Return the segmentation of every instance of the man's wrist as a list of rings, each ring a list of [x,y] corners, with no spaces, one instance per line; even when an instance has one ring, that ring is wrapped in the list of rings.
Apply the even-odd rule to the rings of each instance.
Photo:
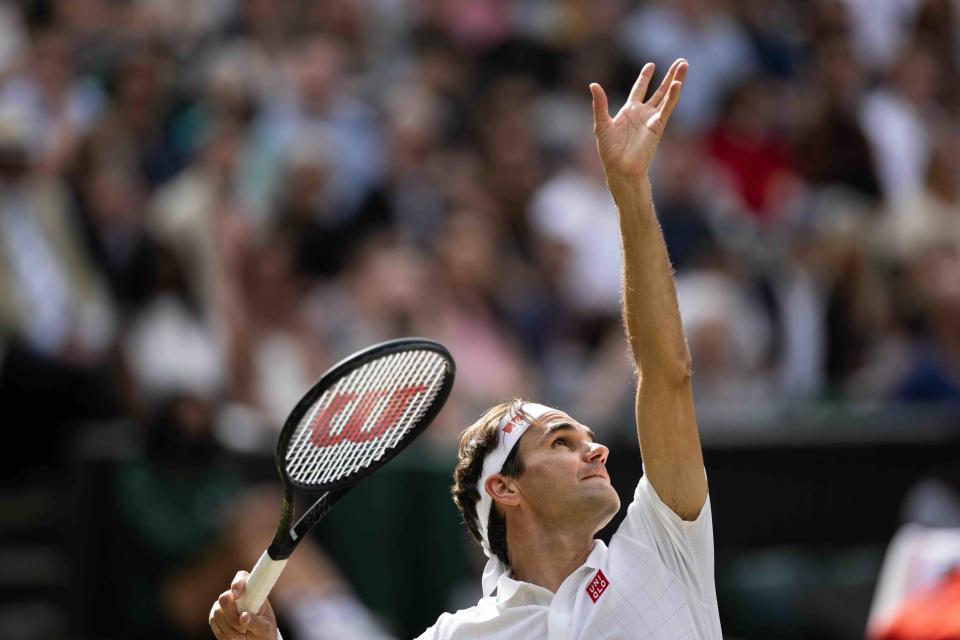
[[[652,201],[652,189],[648,174],[634,175],[612,173],[606,174],[608,188],[619,210],[623,213],[630,211],[638,207],[649,206]]]

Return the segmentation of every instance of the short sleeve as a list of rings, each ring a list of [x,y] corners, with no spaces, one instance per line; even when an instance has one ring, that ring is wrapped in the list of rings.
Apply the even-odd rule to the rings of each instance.
[[[449,616],[449,613],[444,613],[432,626],[428,628],[415,638],[415,640],[436,640],[442,637],[440,630],[443,618]]]
[[[654,548],[667,568],[686,584],[703,602],[711,604],[716,602],[714,578],[714,555],[711,505],[709,494],[696,520],[686,522],[664,503],[644,474],[640,479],[625,518],[612,540],[611,545],[620,537]]]

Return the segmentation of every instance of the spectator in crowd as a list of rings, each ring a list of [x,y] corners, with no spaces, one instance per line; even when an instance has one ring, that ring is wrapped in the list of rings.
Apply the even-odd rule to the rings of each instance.
[[[28,54],[31,64],[25,73],[6,82],[0,92],[0,111],[19,114],[26,128],[29,153],[45,170],[55,173],[61,171],[72,158],[77,143],[96,120],[104,105],[104,96],[98,86],[88,78],[77,77],[72,66],[70,41],[66,33],[49,28],[33,35],[33,50]]]
[[[915,196],[923,182],[923,173],[929,161],[932,133],[926,124],[940,113],[935,100],[939,65],[928,47],[918,44],[905,51],[894,63],[888,82],[867,95],[861,103],[860,121],[872,149],[884,197],[891,201]]]
[[[117,410],[113,373],[106,362],[117,328],[116,311],[106,286],[86,249],[64,182],[57,176],[43,173],[31,155],[26,124],[14,114],[0,113],[0,291],[0,347],[3,355],[0,398],[11,415],[32,415],[54,435],[71,420],[115,417]],[[33,445],[27,449],[41,459],[57,448]],[[45,401],[46,394],[54,394],[58,402]]]

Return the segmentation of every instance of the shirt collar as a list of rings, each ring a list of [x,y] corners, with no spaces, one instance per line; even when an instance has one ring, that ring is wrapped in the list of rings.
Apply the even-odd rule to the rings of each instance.
[[[555,594],[546,588],[530,583],[513,579],[511,571],[498,578],[495,600],[497,605],[502,607],[515,606],[522,604],[537,604],[545,606],[550,606]],[[593,548],[584,563],[569,576],[564,582],[585,569],[595,570],[601,567],[602,561],[607,549],[605,543],[601,540],[595,538]],[[514,604],[510,602],[519,594],[525,596]]]
[[[553,592],[541,586],[517,580],[504,573],[499,579],[497,585],[496,600],[497,606],[516,606],[522,604],[538,604],[548,607],[554,596]],[[524,597],[518,599],[518,594]]]
[[[605,543],[599,539],[595,539],[593,548],[581,568],[586,567],[593,569],[599,569],[607,550]]]

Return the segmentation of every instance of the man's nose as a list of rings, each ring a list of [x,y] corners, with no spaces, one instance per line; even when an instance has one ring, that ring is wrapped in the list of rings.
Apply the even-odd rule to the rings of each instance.
[[[591,442],[588,446],[586,458],[589,462],[598,462],[601,464],[605,464],[610,450],[602,444]]]

